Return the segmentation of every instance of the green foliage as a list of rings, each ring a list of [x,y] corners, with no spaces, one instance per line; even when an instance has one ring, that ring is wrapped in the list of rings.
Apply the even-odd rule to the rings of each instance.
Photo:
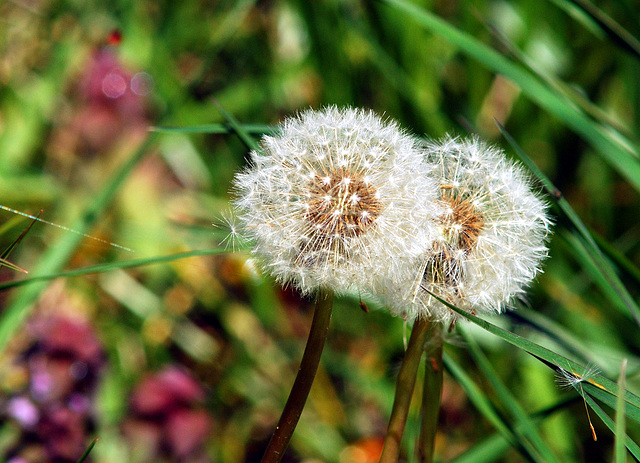
[[[215,226],[228,208],[232,175],[245,164],[246,155],[282,116],[304,108],[332,104],[370,107],[395,119],[415,133],[429,137],[477,132],[527,164],[557,217],[544,274],[535,283],[526,302],[513,312],[486,320],[461,312],[465,320],[445,341],[445,376],[436,461],[622,461],[629,455],[640,461],[640,310],[637,305],[640,286],[640,143],[639,30],[632,1],[590,3],[586,0],[438,2],[399,0],[361,1],[187,2],[43,2],[30,6],[11,1],[0,6],[0,205],[30,213],[44,209],[40,218],[74,229],[77,234],[36,222],[16,240],[18,222],[10,211],[0,210],[1,290],[0,329],[0,396],[9,397],[21,391],[14,378],[30,320],[42,313],[79,313],[95,326],[107,360],[96,394],[95,434],[101,445],[89,448],[91,461],[150,461],[124,431],[131,422],[130,396],[145,375],[171,363],[185,366],[208,389],[203,405],[214,423],[203,447],[213,461],[257,461],[293,383],[310,323],[312,304],[260,277],[241,242],[234,252],[225,246],[226,230]],[[360,294],[338,298],[320,370],[291,446],[294,460],[350,461],[350,455],[374,454],[384,435],[403,347],[403,323]],[[108,50],[131,75],[143,70],[152,80],[152,92],[135,100],[141,111],[87,91],[89,67],[99,50]],[[419,401],[414,398],[403,443],[408,462],[419,428]],[[7,452],[20,443],[20,427],[11,419],[0,427],[0,452]],[[103,46],[114,28],[122,33],[121,45]],[[556,378],[573,381],[573,389],[561,391]],[[589,416],[599,439],[592,442]],[[360,297],[372,311],[359,310]]]

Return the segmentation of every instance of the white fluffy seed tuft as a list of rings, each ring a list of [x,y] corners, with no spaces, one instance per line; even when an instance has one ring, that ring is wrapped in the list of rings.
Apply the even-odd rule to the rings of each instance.
[[[265,137],[261,143],[261,152],[251,152],[253,165],[236,175],[234,182],[237,198],[234,204],[244,232],[253,241],[253,252],[260,260],[264,269],[282,283],[293,285],[305,295],[323,287],[338,292],[354,290],[375,292],[380,286],[380,276],[417,258],[422,250],[420,244],[430,239],[431,230],[423,225],[435,216],[435,183],[426,176],[427,165],[423,162],[420,143],[413,137],[403,132],[394,122],[384,121],[370,111],[329,107],[319,111],[310,110],[285,120],[280,127],[279,135]]]
[[[503,311],[514,298],[520,296],[539,272],[541,263],[547,254],[546,242],[550,224],[545,203],[532,191],[531,183],[522,168],[506,158],[499,148],[493,147],[476,138],[465,140],[454,138],[447,138],[439,142],[429,142],[426,147],[425,162],[429,167],[428,179],[436,184],[438,213],[424,227],[436,229],[434,240],[422,242],[423,250],[420,257],[404,267],[404,271],[389,274],[383,296],[384,301],[393,312],[410,320],[420,317],[449,322],[458,316],[431,295],[432,294],[470,313]]]

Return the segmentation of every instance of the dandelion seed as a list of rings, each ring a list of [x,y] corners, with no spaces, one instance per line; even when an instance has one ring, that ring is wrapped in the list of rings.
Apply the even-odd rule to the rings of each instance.
[[[540,271],[540,264],[547,254],[545,242],[550,226],[545,204],[531,189],[530,181],[521,168],[508,160],[500,149],[488,145],[476,138],[465,140],[448,138],[441,142],[430,142],[426,147],[425,161],[430,167],[428,177],[434,180],[439,191],[436,202],[439,212],[424,227],[436,229],[435,237],[430,241],[425,241],[421,258],[411,263],[406,272],[389,276],[385,299],[394,312],[410,320],[419,317],[448,322],[456,319],[456,315],[443,304],[435,299],[431,293],[470,313],[502,311],[513,298],[522,294],[525,288]]]
[[[574,388],[577,389],[579,384],[583,382],[591,382],[594,376],[598,375],[600,372],[598,368],[591,364],[588,364],[580,373],[569,371],[557,365],[556,374],[556,384],[563,389],[570,389]]]
[[[395,123],[383,121],[370,111],[330,107],[320,111],[307,111],[284,121],[280,128],[280,136],[266,136],[261,142],[262,153],[251,153],[253,165],[235,177],[234,185],[238,196],[235,206],[245,234],[253,241],[253,253],[261,260],[263,267],[281,283],[293,285],[303,293],[309,293],[323,287],[339,292],[354,290],[372,290],[378,286],[378,275],[408,258],[414,258],[420,254],[419,243],[426,239],[429,232],[421,226],[434,214],[435,189],[432,181],[419,173],[427,169],[422,160],[419,142],[413,137],[401,131]]]
[[[592,380],[595,375],[599,374],[599,370],[594,365],[588,364],[584,369],[582,373],[572,372],[558,366],[556,370],[556,382],[560,388],[567,389],[575,389],[579,392],[583,399],[586,414],[592,435],[592,440],[597,441],[597,435],[590,418],[589,410],[585,397],[584,399],[585,394],[582,387],[582,382],[588,382],[595,385],[600,388],[604,389],[602,386]]]
[[[234,252],[239,249],[243,248],[246,243],[246,240],[244,236],[241,232],[241,226],[237,217],[233,211],[228,211],[221,214],[217,221],[213,222],[212,224],[215,228],[219,228],[227,232],[226,236],[221,240],[221,244],[224,245],[225,249],[230,249]]]

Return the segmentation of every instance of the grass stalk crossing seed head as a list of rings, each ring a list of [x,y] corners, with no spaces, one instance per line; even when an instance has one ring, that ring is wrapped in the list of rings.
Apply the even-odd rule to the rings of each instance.
[[[432,180],[419,173],[427,167],[422,161],[419,141],[404,132],[393,122],[383,120],[370,111],[329,107],[319,111],[308,110],[282,122],[279,135],[263,137],[260,152],[251,152],[252,165],[236,176],[234,186],[237,193],[235,207],[246,235],[253,241],[253,253],[260,257],[264,268],[281,283],[293,285],[305,294],[322,287],[339,292],[351,290],[374,290],[379,285],[377,275],[399,265],[404,260],[418,256],[421,244],[430,232],[420,225],[434,215],[435,188]]]
[[[439,142],[429,142],[425,149],[425,162],[430,166],[428,176],[436,185],[438,192],[436,203],[439,212],[424,227],[435,229],[435,237],[425,243],[421,257],[408,266],[408,272],[390,275],[385,300],[392,310],[408,319],[423,317],[447,322],[457,317],[449,309],[432,297],[431,293],[468,312],[501,312],[514,297],[521,295],[540,270],[540,264],[547,254],[546,241],[550,225],[545,204],[532,190],[529,179],[522,169],[507,158],[500,149],[490,146],[476,138],[468,139],[447,138]]]

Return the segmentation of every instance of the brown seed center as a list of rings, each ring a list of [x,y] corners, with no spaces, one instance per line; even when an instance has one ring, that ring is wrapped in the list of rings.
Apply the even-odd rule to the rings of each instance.
[[[365,232],[381,213],[381,203],[376,194],[376,189],[359,174],[340,169],[329,172],[324,177],[315,177],[310,185],[307,212],[307,219],[314,224],[317,234],[326,236],[347,237],[356,237]]]
[[[453,187],[445,186],[442,190],[441,201],[447,210],[439,218],[442,229],[442,239],[434,242],[429,259],[426,264],[423,279],[425,283],[445,286],[453,294],[460,296],[459,286],[464,276],[464,270],[459,258],[472,252],[476,245],[485,223],[483,216],[474,205],[471,200],[457,193]]]
[[[449,210],[439,218],[443,226],[444,237],[448,244],[460,250],[463,250],[466,254],[471,252],[476,245],[481,232],[485,224],[483,216],[476,208],[473,204],[470,199],[456,195],[454,191],[450,189],[443,190],[442,200]]]

